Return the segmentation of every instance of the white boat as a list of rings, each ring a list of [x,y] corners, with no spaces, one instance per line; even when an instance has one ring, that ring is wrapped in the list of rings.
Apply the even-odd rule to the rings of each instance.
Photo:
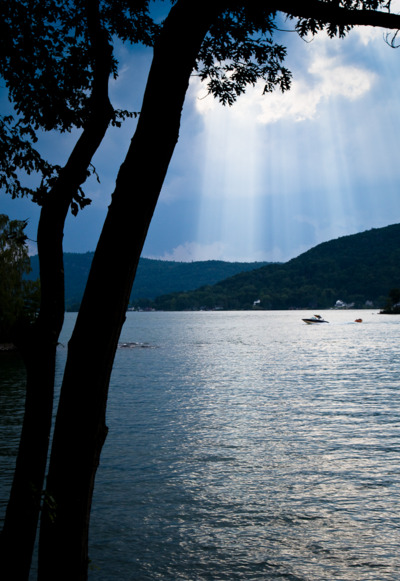
[[[312,317],[304,319],[301,319],[307,324],[326,323],[329,323],[319,315],[313,315]]]

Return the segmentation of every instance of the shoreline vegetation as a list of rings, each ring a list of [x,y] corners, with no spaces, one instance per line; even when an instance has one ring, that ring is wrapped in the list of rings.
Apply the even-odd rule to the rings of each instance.
[[[181,311],[188,310],[248,310],[331,309],[338,302],[348,308],[372,308],[385,310],[399,301],[387,298],[390,290],[400,286],[400,224],[393,225],[335,239],[318,245],[286,263],[228,263],[221,261],[202,261],[190,263],[183,263],[141,258],[129,305],[131,310]],[[78,312],[93,254],[64,253],[65,280],[66,312]],[[33,279],[38,276],[38,262],[36,256],[31,258],[32,271],[30,275]]]

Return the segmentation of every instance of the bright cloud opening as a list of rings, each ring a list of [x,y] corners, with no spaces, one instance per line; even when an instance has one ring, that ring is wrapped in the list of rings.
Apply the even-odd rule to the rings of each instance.
[[[332,98],[341,97],[353,101],[360,98],[370,90],[375,80],[375,74],[360,67],[341,64],[339,58],[316,57],[311,63],[306,74],[298,80],[294,80],[290,91],[283,94],[277,91],[268,95],[262,95],[264,82],[260,81],[254,88],[249,88],[245,95],[241,96],[232,109],[232,117],[245,119],[253,118],[260,124],[266,124],[275,123],[281,120],[297,122],[314,119],[318,112],[318,107]],[[196,93],[196,107],[198,112],[205,117],[220,106],[212,96],[204,97],[204,87],[198,83]]]
[[[294,76],[291,90],[284,94],[278,91],[264,96],[262,81],[242,95],[232,108],[222,106],[212,96],[206,96],[206,88],[197,78],[192,81],[190,96],[203,122],[202,142],[203,146],[201,181],[202,200],[198,215],[197,240],[200,244],[187,243],[175,249],[169,257],[176,260],[222,258],[243,260],[248,256],[260,260],[285,260],[307,248],[301,241],[306,230],[311,242],[308,247],[323,240],[323,232],[329,237],[329,224],[339,225],[341,232],[355,231],[358,227],[353,225],[355,210],[353,175],[368,157],[358,133],[361,129],[354,103],[360,100],[360,108],[365,107],[379,74],[363,63],[360,52],[361,42],[356,43],[356,57],[349,61],[348,52],[339,50],[340,46],[328,38],[308,45],[295,46],[301,54],[295,66],[291,66]],[[353,123],[354,133],[348,134],[349,123],[341,120],[345,118]],[[319,228],[311,228],[307,219],[319,224]],[[351,156],[344,154],[352,141]]]

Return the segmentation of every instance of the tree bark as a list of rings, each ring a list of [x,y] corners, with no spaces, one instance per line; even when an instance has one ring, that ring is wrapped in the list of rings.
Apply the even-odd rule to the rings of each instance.
[[[113,111],[108,96],[108,81],[111,69],[112,50],[105,34],[99,27],[97,12],[97,0],[87,0],[88,23],[92,28],[92,44],[95,56],[94,80],[90,102],[90,114],[82,133],[56,183],[45,199],[41,212],[38,230],[38,250],[40,265],[41,295],[40,313],[37,321],[27,334],[19,339],[18,344],[26,367],[27,377],[27,387],[24,417],[15,471],[0,542],[0,560],[3,580],[22,581],[28,580],[41,503],[43,484],[47,460],[53,407],[56,349],[64,318],[64,290],[63,237],[64,225],[70,204],[79,187],[84,183],[91,160],[102,140],[113,115]],[[43,503],[44,510],[48,510],[50,505],[49,498],[45,497]]]

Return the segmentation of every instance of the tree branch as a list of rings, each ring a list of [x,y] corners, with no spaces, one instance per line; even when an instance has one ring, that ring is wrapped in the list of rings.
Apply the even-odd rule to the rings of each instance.
[[[353,10],[347,8],[339,7],[336,3],[319,0],[303,0],[299,2],[296,0],[278,0],[273,3],[275,10],[283,12],[291,16],[297,17],[314,19],[322,21],[327,24],[346,25],[364,25],[396,30],[400,30],[400,15],[372,10],[359,9]]]

